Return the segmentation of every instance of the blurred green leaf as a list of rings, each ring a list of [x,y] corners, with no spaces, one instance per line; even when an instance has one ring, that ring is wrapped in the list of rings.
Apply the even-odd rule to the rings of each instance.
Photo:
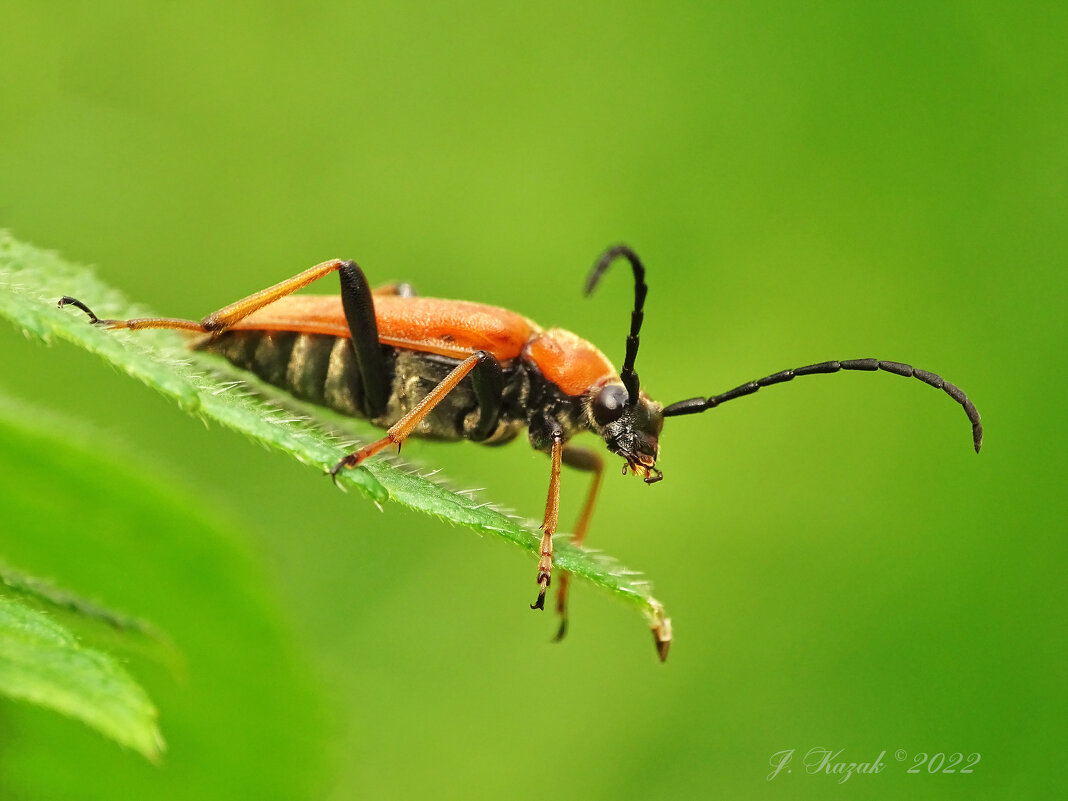
[[[124,667],[146,688],[163,721],[168,747],[162,771],[69,720],[25,703],[3,708],[5,770],[0,775],[0,798],[217,798],[250,797],[307,798],[321,768],[320,745],[324,722],[310,667],[297,645],[286,607],[278,605],[247,532],[160,467],[78,420],[52,413],[38,402],[26,405],[0,393],[0,550],[5,558],[34,574],[55,578],[57,586],[7,570],[4,574],[27,596],[73,611],[54,617],[84,640],[117,655]],[[86,604],[97,609],[96,598],[149,618],[167,636],[147,641],[126,625],[104,629],[94,619],[129,621],[124,616],[89,614],[91,625],[84,625]],[[56,768],[57,743],[77,758]]]
[[[0,776],[0,798],[166,799],[209,798],[309,798],[322,764],[320,743],[325,723],[311,670],[261,565],[261,556],[241,526],[185,487],[182,480],[78,420],[51,413],[39,403],[23,404],[0,393],[0,551],[12,563],[77,590],[79,607],[102,597],[119,609],[137,610],[167,634],[162,641],[131,637],[131,629],[81,626],[84,614],[55,615],[64,625],[119,657],[127,670],[145,687],[160,712],[169,745],[162,771],[70,720],[27,704],[6,705],[2,711],[5,769]],[[49,601],[53,588],[34,578],[35,596],[52,603],[73,595],[65,589]],[[68,759],[57,769],[58,742]]]
[[[6,232],[0,232],[0,312],[26,333],[45,341],[64,339],[91,351],[179,403],[184,410],[213,420],[325,471],[347,452],[320,421],[296,417],[236,387],[250,377],[226,372],[216,359],[185,350],[179,337],[166,331],[123,332],[104,331],[87,324],[82,314],[56,308],[57,299],[66,294],[85,300],[103,317],[126,318],[152,315],[149,310],[132,305],[120,292],[100,282],[88,268],[65,262],[56,255],[19,242]],[[378,504],[389,499],[416,510],[503,539],[535,555],[539,552],[540,534],[490,505],[451,491],[406,469],[377,458],[360,469],[346,471],[338,476],[342,483],[354,486]],[[557,566],[635,605],[654,628],[665,624],[663,606],[650,593],[650,585],[639,575],[606,556],[561,541],[555,548],[554,560]]]
[[[137,631],[154,637],[159,636],[150,625],[143,621],[106,608],[86,598],[19,570],[0,564],[0,582],[12,592],[108,625],[116,629]]]
[[[73,634],[44,614],[10,598],[0,597],[0,692],[11,698],[28,701],[83,721],[105,735],[153,760],[158,758],[164,745],[156,720],[156,710],[145,692],[111,656],[79,644]]]

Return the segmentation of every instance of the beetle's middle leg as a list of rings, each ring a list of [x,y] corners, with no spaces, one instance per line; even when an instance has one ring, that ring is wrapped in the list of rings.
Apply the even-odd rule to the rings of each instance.
[[[386,431],[386,436],[357,450],[337,463],[331,471],[331,475],[336,476],[342,469],[354,467],[394,443],[399,448],[426,416],[469,374],[477,370],[473,377],[477,398],[481,399],[487,381],[493,386],[493,379],[485,376],[500,376],[501,368],[495,357],[484,351],[478,351],[461,362],[412,409]],[[488,411],[483,410],[483,417],[495,427],[499,413],[499,403]],[[481,422],[475,429],[481,431]]]
[[[583,544],[590,522],[602,479],[604,463],[599,453],[590,449],[568,445],[562,450],[562,463],[580,471],[592,472],[593,476],[586,498],[575,528],[572,542],[579,547]],[[570,575],[565,571],[559,576],[557,592],[556,609],[560,619],[560,625],[555,639],[559,641],[566,635],[568,627],[567,602],[567,594]]]

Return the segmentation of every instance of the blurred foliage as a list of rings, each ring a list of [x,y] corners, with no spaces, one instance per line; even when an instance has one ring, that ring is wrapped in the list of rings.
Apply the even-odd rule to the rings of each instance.
[[[958,408],[917,385],[880,375],[838,375],[794,383],[665,427],[659,485],[608,476],[588,542],[648,570],[674,617],[676,646],[660,666],[629,611],[577,586],[568,642],[551,647],[549,616],[529,613],[530,564],[408,512],[353,502],[295,464],[175,412],[173,405],[70,347],[46,349],[0,329],[6,392],[79,421],[31,454],[0,453],[60,510],[103,496],[120,519],[152,522],[112,541],[105,516],[76,525],[52,515],[9,516],[5,486],[2,553],[30,572],[158,622],[188,659],[188,692],[131,660],[159,709],[169,748],[159,769],[39,710],[0,708],[0,753],[8,786],[76,789],[27,796],[165,797],[187,779],[185,797],[396,797],[477,798],[826,797],[832,778],[794,773],[765,782],[772,753],[831,746],[857,762],[897,750],[983,753],[974,775],[906,775],[902,762],[849,781],[850,797],[1049,797],[1064,787],[1065,538],[1063,378],[1068,102],[1063,2],[541,4],[522,9],[498,4],[45,4],[8,0],[0,27],[0,226],[75,261],[99,263],[103,280],[163,313],[194,318],[330,256],[355,257],[373,281],[410,280],[422,294],[487,301],[572,330],[621,358],[631,291],[620,280],[586,302],[579,291],[586,266],[607,243],[627,240],[646,260],[650,289],[638,365],[644,387],[664,402],[727,389],[753,377],[818,360],[876,356],[932,369],[966,390],[982,412],[987,436],[981,457],[970,451]],[[532,517],[543,504],[548,465],[521,442],[499,449],[414,443],[404,454]],[[140,464],[145,494],[112,498],[107,475],[87,472],[93,491],[55,480],[55,462],[89,443],[119,465]],[[564,476],[564,521],[577,513],[586,478]],[[92,783],[122,762],[124,780]],[[229,567],[247,578],[249,594],[236,591]]]
[[[159,640],[164,639],[161,633],[144,620],[109,609],[42,579],[27,574],[9,566],[0,564],[0,581],[4,586],[5,591],[42,605],[72,612],[83,617],[103,623],[114,628],[140,633]],[[4,420],[1,424],[17,430],[26,424],[13,420]]]
[[[81,720],[120,743],[136,750],[148,759],[157,760],[164,746],[156,721],[156,710],[141,688],[112,657],[102,652],[82,646],[69,631],[44,614],[10,598],[0,597],[0,692],[10,697],[31,702]]]
[[[159,725],[174,742],[155,767],[46,711],[3,705],[5,769],[0,777],[1,797],[70,798],[185,798],[199,794],[250,792],[254,797],[303,796],[313,786],[306,771],[323,759],[308,748],[308,733],[326,722],[309,691],[308,671],[295,656],[284,614],[265,598],[262,576],[252,567],[223,520],[200,516],[194,495],[169,487],[173,482],[158,467],[117,452],[112,442],[73,422],[0,397],[0,506],[3,510],[0,549],[13,562],[58,577],[111,605],[143,613],[164,633],[148,639],[137,628],[105,626],[75,608],[61,620],[84,639],[118,656],[161,708]],[[39,633],[23,644],[1,636],[0,672],[9,687],[18,678],[26,689],[18,695],[83,719],[151,757],[159,749],[154,710],[120,667],[98,650],[77,646],[58,623],[29,610],[19,616]],[[33,671],[15,677],[10,668],[32,648],[37,656]],[[99,689],[125,685],[123,703],[104,703]],[[4,620],[18,613],[5,605]],[[72,753],[87,761],[79,770]]]

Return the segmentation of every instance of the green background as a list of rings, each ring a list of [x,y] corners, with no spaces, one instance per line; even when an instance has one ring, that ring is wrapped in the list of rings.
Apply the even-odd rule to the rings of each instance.
[[[568,642],[548,644],[555,622],[530,611],[535,562],[457,528],[338,492],[312,471],[181,413],[167,401],[67,345],[46,350],[0,327],[0,392],[9,397],[0,504],[0,553],[13,564],[160,624],[175,642],[161,653],[87,626],[82,635],[120,653],[159,704],[169,751],[159,768],[46,711],[0,704],[0,793],[3,797],[512,798],[968,798],[1045,797],[1065,784],[1064,320],[1068,145],[1064,4],[1008,2],[545,4],[524,11],[493,4],[42,3],[4,0],[0,23],[0,227],[98,268],[102,278],[165,314],[196,317],[327,257],[355,257],[373,280],[408,279],[424,294],[492,302],[573,330],[620,358],[632,291],[621,270],[590,302],[579,293],[585,269],[605,245],[626,240],[645,257],[651,283],[639,367],[646,390],[667,403],[817,360],[877,356],[930,368],[966,389],[983,414],[988,438],[981,457],[971,452],[964,415],[944,394],[882,374],[809,378],[699,417],[669,420],[662,441],[663,482],[651,488],[609,470],[590,541],[652,577],[675,623],[676,646],[663,666],[630,608],[577,584]],[[549,466],[520,441],[502,449],[412,443],[404,455],[531,517],[540,515]],[[799,768],[766,782],[775,751],[844,748],[841,760],[868,761],[885,748],[887,768],[844,785]],[[982,753],[973,775],[906,775],[915,752]],[[576,514],[587,478],[564,475],[564,521]]]

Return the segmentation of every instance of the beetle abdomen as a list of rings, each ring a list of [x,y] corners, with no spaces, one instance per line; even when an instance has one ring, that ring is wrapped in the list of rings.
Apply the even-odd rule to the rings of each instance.
[[[207,337],[196,344],[196,348],[221,355],[237,367],[251,372],[266,382],[285,390],[298,399],[327,407],[347,416],[365,418],[363,388],[350,339],[326,334],[312,334],[289,331],[229,330],[213,337]],[[370,420],[376,425],[387,429],[419,403],[459,362],[448,357],[383,346],[391,389],[385,414]],[[468,376],[419,423],[412,436],[438,439],[457,440],[467,438],[478,422],[478,405]],[[528,387],[526,373],[517,365],[509,365],[504,372],[503,409],[497,428],[488,436],[487,443],[505,442],[513,438],[526,422],[522,410]]]
[[[363,417],[363,389],[350,340],[323,334],[310,334],[288,331],[261,331],[240,330],[226,332],[198,343],[197,348],[218,354],[240,368],[250,371],[266,382],[286,390],[299,399],[325,406],[348,416]]]

